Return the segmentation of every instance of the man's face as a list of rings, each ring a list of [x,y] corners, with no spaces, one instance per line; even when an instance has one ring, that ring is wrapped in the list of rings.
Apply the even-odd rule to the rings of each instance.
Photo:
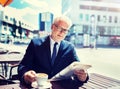
[[[62,40],[66,37],[67,34],[69,29],[68,28],[68,24],[67,23],[63,21],[59,21],[58,23],[54,24],[52,24],[51,30],[52,28],[52,32],[51,36],[54,41],[58,42]]]

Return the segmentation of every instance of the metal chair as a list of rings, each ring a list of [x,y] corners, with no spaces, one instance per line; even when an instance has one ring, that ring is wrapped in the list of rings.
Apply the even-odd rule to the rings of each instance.
[[[16,83],[12,81],[7,79],[2,75],[0,75],[0,85],[5,85],[10,84],[14,84]]]
[[[1,48],[0,49],[0,55],[4,55],[8,53],[9,51],[9,50]],[[5,75],[4,70],[6,67],[7,66],[3,64],[5,63],[1,63],[2,75]]]
[[[18,75],[16,74],[13,75],[13,69],[17,68],[19,64],[19,62],[15,63],[9,63],[10,70],[9,79],[10,80],[18,80]],[[13,51],[9,52],[7,53],[9,54],[21,54],[21,52]]]
[[[0,74],[0,79],[7,79],[2,75]]]
[[[13,66],[12,65],[10,69],[9,80],[18,80],[18,74],[13,74],[13,69],[18,67],[19,64],[17,64]]]
[[[5,54],[9,52],[7,49],[0,48],[0,54]]]

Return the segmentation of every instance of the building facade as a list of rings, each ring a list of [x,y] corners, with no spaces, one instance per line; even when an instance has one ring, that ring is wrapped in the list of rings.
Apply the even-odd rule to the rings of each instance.
[[[49,12],[43,12],[45,13],[40,13],[39,16],[39,30],[42,31],[51,32],[51,25],[53,21],[53,14]]]
[[[53,17],[54,15],[52,13],[48,12],[44,12],[39,14],[39,20],[38,18],[39,24],[39,29],[37,33],[37,37],[43,37],[50,34],[51,32],[51,26],[53,21]]]
[[[31,25],[21,19],[18,18],[6,13],[7,12],[1,11],[0,12],[0,42],[8,43],[9,39],[10,40],[14,41],[12,42],[26,40],[32,38],[33,34],[32,35],[33,27]]]
[[[68,16],[72,19],[73,25],[71,29],[73,29],[71,33],[71,38],[76,38],[78,39],[73,39],[76,44],[82,44],[84,46],[88,46],[105,45],[110,45],[114,46],[118,45],[119,47],[120,43],[120,8],[119,3],[105,2],[105,0],[63,0],[62,3],[62,13]]]

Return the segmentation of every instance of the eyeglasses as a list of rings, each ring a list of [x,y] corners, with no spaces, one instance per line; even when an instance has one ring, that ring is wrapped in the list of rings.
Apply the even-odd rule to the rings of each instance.
[[[65,34],[68,33],[69,30],[63,28],[55,24],[54,24],[58,31],[65,33]]]

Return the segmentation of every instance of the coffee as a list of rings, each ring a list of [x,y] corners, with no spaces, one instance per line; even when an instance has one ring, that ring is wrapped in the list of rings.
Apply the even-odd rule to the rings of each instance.
[[[37,72],[36,77],[42,77],[40,78],[44,77],[47,77],[48,75],[44,73],[38,73]]]
[[[48,79],[48,75],[44,73],[37,73],[36,75],[36,79],[38,86],[44,86],[46,83]]]

